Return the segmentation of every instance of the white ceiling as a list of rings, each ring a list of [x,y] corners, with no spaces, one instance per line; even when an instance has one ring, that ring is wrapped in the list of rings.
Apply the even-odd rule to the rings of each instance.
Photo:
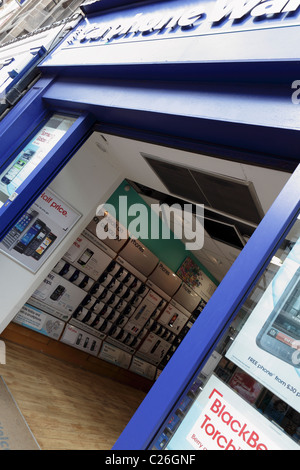
[[[287,173],[230,161],[208,156],[142,142],[102,133],[95,133],[92,137],[97,152],[111,165],[120,169],[124,172],[124,177],[141,184],[166,194],[171,194],[142,157],[140,153],[145,153],[168,162],[196,169],[253,183],[255,191],[265,214],[289,178]],[[223,243],[213,240],[205,231],[204,247],[193,253],[218,281],[220,282],[238,255],[240,251]],[[145,198],[146,202],[151,204],[151,200]]]

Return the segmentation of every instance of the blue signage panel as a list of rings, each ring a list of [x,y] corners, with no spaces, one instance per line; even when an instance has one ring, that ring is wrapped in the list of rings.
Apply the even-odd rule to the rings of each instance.
[[[194,62],[213,60],[266,59],[281,59],[285,57],[297,59],[296,43],[291,45],[291,38],[300,24],[300,2],[295,0],[249,0],[240,2],[235,0],[192,0],[186,3],[179,0],[172,0],[153,4],[133,6],[126,10],[112,11],[83,20],[78,26],[43,63],[43,67],[77,65],[93,65],[157,63]],[[265,41],[266,30],[273,30],[272,41]],[[252,41],[249,40],[248,32],[256,32],[255,36],[251,35]],[[285,48],[288,38],[290,46],[288,52]]]

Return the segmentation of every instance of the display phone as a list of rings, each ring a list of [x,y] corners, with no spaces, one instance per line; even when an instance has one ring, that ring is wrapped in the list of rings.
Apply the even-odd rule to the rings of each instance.
[[[75,270],[71,276],[70,276],[68,280],[72,283],[75,283],[75,280],[76,282],[79,277],[80,273],[81,272],[77,269],[75,269]],[[84,275],[82,273],[82,279]]]
[[[38,215],[38,212],[34,210],[29,210],[21,217],[17,223],[9,232],[2,241],[3,245],[8,249],[10,250],[14,248],[15,244],[19,241],[21,236],[24,232],[24,231],[30,227]]]
[[[32,255],[32,256],[35,260],[39,260],[49,248],[52,244],[57,238],[57,236],[51,232],[50,232],[43,241],[36,249]]]
[[[14,250],[15,250],[20,253],[24,253],[24,252],[31,242],[33,242],[45,228],[47,226],[39,219],[37,219],[26,232],[17,244],[14,246]]]
[[[50,228],[46,226],[44,226],[40,231],[37,236],[33,239],[25,249],[23,253],[27,256],[32,256],[36,250],[44,240],[49,233],[50,232]]]
[[[82,289],[88,291],[91,286],[94,282],[95,281],[91,278],[88,277],[90,276],[85,275],[83,279],[82,279],[80,283],[77,283],[76,281],[76,285],[77,285]]]
[[[157,340],[156,342],[150,351],[150,354],[153,354],[159,345],[160,345],[161,341],[162,340]]]
[[[50,299],[56,301],[60,299],[66,290],[64,286],[60,285],[59,285],[50,296]]]
[[[78,261],[79,264],[83,266],[85,266],[92,256],[93,256],[94,252],[88,248],[87,248],[82,255]]]
[[[82,334],[79,334],[76,341],[76,345],[79,345],[81,342],[82,338]]]
[[[300,266],[287,286],[279,300],[256,338],[256,342],[258,346],[282,360],[297,368],[300,368]]]
[[[146,308],[146,304],[144,305],[140,308],[138,312],[135,316],[134,319],[135,321],[139,319]]]
[[[72,266],[68,263],[65,263],[64,265],[58,273],[60,276],[65,277],[69,271],[71,267]]]

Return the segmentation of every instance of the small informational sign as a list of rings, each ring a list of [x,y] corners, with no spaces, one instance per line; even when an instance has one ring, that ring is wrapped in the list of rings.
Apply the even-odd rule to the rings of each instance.
[[[60,341],[73,347],[81,350],[91,355],[96,356],[98,355],[101,347],[102,341],[98,338],[91,335],[87,332],[69,324],[67,324],[63,334]]]
[[[77,211],[64,201],[50,189],[46,189],[29,209],[0,243],[0,250],[13,259],[33,272],[37,272],[42,265],[68,233],[81,216]]]
[[[65,322],[57,318],[52,316],[45,312],[30,305],[25,304],[15,317],[14,316],[13,322],[21,325],[45,335],[54,339],[58,340],[62,332],[65,325]]]
[[[295,244],[274,278],[266,290],[225,356],[270,390],[294,409],[300,412],[300,238]]]
[[[193,260],[189,257],[187,257],[182,264],[178,270],[177,275],[202,298],[206,301],[208,301],[216,289],[217,287]]]
[[[298,444],[248,403],[233,390],[222,382],[219,378],[212,375],[201,393],[190,409],[167,446],[168,450],[253,450],[288,450],[299,449]]]

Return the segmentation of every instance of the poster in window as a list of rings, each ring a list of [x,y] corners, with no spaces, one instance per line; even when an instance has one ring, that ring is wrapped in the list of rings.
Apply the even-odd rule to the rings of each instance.
[[[23,215],[16,224],[5,237],[0,244],[0,250],[13,259],[33,272],[37,272],[40,267],[57,247],[81,216],[77,211],[64,201],[50,189],[46,189],[29,209]]]
[[[261,383],[300,413],[300,239],[298,239],[279,270],[254,309],[235,340],[225,356]]]
[[[167,450],[249,450],[286,450],[299,449],[298,444],[248,403],[233,390],[216,376],[212,375],[190,409],[167,446]]]

